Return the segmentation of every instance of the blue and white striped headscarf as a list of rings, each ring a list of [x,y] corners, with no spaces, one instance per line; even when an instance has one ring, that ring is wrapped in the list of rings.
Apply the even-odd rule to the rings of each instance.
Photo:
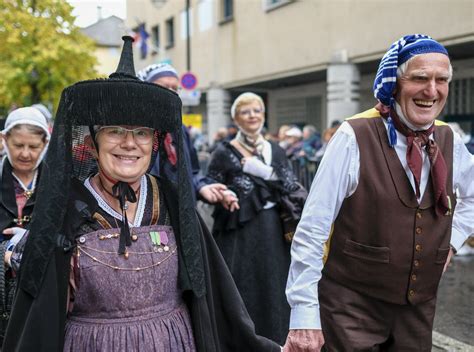
[[[447,50],[439,43],[427,35],[417,34],[404,36],[392,44],[381,60],[374,82],[373,89],[375,98],[388,109],[393,108],[395,101],[393,93],[396,86],[397,76],[397,71],[398,67],[407,61],[412,57],[417,55],[431,53],[441,53],[448,56]],[[388,128],[387,130],[390,147],[394,147],[397,143],[397,137],[394,125],[390,114],[387,119]]]
[[[152,64],[141,70],[137,74],[137,76],[140,80],[153,83],[156,80],[162,77],[174,77],[179,79],[176,69],[172,66],[166,63],[161,63],[157,64]]]
[[[374,82],[373,89],[375,98],[379,100],[384,106],[393,107],[394,102],[393,93],[396,86],[397,74],[397,68],[413,56],[430,53],[440,53],[448,55],[447,50],[439,43],[427,35],[417,34],[404,36],[392,44],[381,60]]]

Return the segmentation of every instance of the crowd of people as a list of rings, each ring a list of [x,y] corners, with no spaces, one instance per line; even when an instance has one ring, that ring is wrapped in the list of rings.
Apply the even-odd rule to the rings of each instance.
[[[64,90],[54,122],[46,106],[39,104],[12,110],[5,121],[1,139],[4,156],[0,168],[0,208],[2,269],[0,331],[4,351],[282,351],[286,352],[371,350],[386,351],[430,351],[437,286],[451,259],[474,230],[474,159],[455,127],[435,120],[444,108],[453,72],[446,48],[426,35],[409,35],[394,43],[382,59],[374,83],[375,107],[331,126],[320,134],[314,126],[283,125],[274,136],[265,130],[265,102],[253,92],[240,93],[230,108],[232,123],[218,130],[209,148],[204,148],[202,138],[182,125],[178,72],[168,64],[150,65],[136,74],[133,65],[132,38],[126,36],[119,66],[109,78],[78,82]],[[309,162],[320,165],[308,193],[294,168],[306,168]],[[210,229],[196,209],[197,200],[214,206]],[[197,149],[210,154],[205,171],[200,166]]]

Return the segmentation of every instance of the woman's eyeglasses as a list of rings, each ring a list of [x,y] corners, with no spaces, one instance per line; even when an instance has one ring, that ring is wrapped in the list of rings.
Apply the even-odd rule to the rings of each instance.
[[[132,129],[128,129],[120,126],[105,126],[99,128],[98,132],[102,132],[103,137],[109,142],[114,143],[119,143],[123,141],[127,136],[128,132],[132,133],[134,140],[137,144],[146,144],[150,143],[153,139],[154,131],[152,128],[144,127],[140,127]]]
[[[253,113],[255,115],[257,115],[263,113],[263,109],[261,108],[255,108],[253,109],[245,109],[238,111],[238,115],[239,114],[243,116],[249,116]]]

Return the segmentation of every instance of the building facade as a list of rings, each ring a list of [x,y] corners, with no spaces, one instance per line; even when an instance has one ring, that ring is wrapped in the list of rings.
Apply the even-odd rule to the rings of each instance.
[[[116,70],[119,61],[123,42],[121,38],[127,32],[124,24],[124,20],[116,16],[111,16],[106,18],[98,18],[97,22],[81,29],[82,32],[93,40],[94,40],[96,47],[95,54],[98,63],[96,68],[97,72],[105,77]]]
[[[230,122],[230,103],[240,92],[254,91],[264,97],[267,107],[267,124],[270,131],[276,131],[281,124],[314,124],[321,132],[335,120],[341,120],[357,112],[374,106],[376,102],[372,94],[372,84],[379,61],[392,42],[406,34],[419,33],[428,34],[445,45],[450,53],[455,74],[445,114],[463,119],[474,118],[474,1],[468,0],[292,0],[189,0],[189,32],[187,28],[187,0],[127,0],[127,13],[126,26],[136,28],[143,23],[150,36],[147,41],[149,49],[145,57],[136,56],[137,69],[161,61],[169,62],[181,73],[190,70],[198,77],[198,90],[202,93],[200,105],[187,110],[204,115],[204,130],[212,137],[214,131]]]

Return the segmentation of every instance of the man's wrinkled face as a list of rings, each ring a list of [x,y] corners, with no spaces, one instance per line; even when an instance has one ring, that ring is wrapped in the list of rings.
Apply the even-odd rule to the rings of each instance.
[[[429,53],[415,56],[408,64],[407,70],[402,76],[397,78],[397,86],[395,94],[395,99],[400,106],[403,113],[409,122],[417,127],[422,127],[428,125],[438,117],[445,105],[449,90],[450,70],[449,71],[450,63],[449,59],[446,55],[438,53]]]
[[[177,93],[178,93],[179,89],[179,79],[175,77],[169,76],[165,77],[161,77],[155,80],[153,83],[164,87]]]

